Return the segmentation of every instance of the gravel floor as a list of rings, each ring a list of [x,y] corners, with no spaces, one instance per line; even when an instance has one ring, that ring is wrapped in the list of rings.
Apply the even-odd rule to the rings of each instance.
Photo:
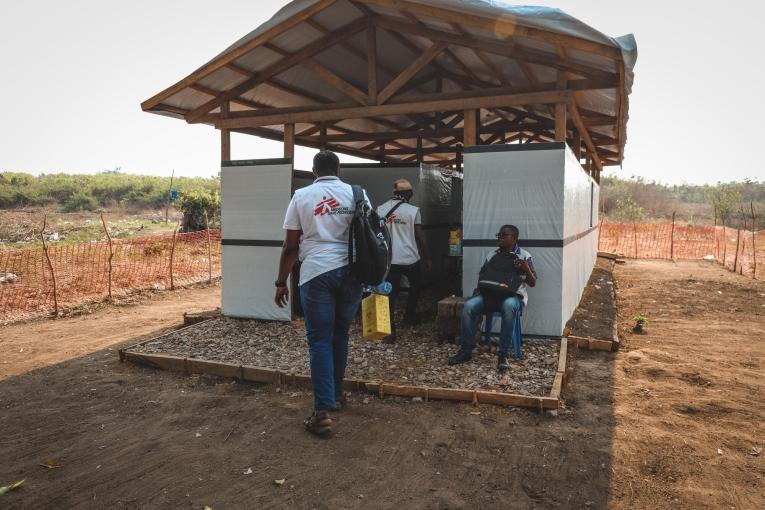
[[[446,359],[457,351],[457,347],[450,344],[439,344],[433,341],[434,322],[427,322],[414,327],[399,329],[398,342],[392,345],[361,339],[358,324],[352,327],[346,377],[351,378],[434,387],[473,389],[487,389],[527,395],[545,395],[549,393],[558,363],[559,340],[524,340],[522,360],[510,359],[511,369],[501,377],[496,370],[496,353],[478,347],[471,362],[453,367],[447,366]],[[133,349],[137,352],[167,354],[176,356],[221,361],[298,373],[309,373],[306,336],[302,320],[289,323],[222,318],[208,321],[186,330],[181,330]]]

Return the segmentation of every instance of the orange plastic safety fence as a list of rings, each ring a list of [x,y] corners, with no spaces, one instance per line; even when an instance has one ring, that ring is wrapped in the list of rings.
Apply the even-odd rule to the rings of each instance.
[[[751,231],[709,226],[696,226],[692,227],[675,225],[666,224],[603,224],[600,229],[599,250],[634,258],[689,259],[702,259],[715,260],[730,269],[753,278],[762,279],[765,275],[765,231]]]
[[[0,323],[51,312],[53,308],[53,280],[41,247],[12,250],[0,250]],[[89,301],[100,300],[108,296],[109,268],[109,246],[106,240],[84,243],[49,245],[48,253],[56,278],[59,307],[70,308]],[[173,240],[172,233],[158,236],[138,238],[114,239],[112,244],[113,252],[111,263],[112,296],[117,297],[142,289],[164,289],[170,286],[170,256]],[[220,230],[210,230],[210,246],[208,258],[208,232],[204,231],[177,235],[173,264],[173,278],[176,286],[188,285],[219,277],[221,269],[220,246]]]

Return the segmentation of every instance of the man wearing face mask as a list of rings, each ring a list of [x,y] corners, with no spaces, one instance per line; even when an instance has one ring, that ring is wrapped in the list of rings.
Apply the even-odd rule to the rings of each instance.
[[[507,360],[516,318],[528,302],[528,294],[526,288],[536,286],[537,277],[531,256],[526,250],[521,249],[518,244],[519,230],[513,225],[503,225],[497,234],[498,242],[498,248],[488,253],[480,273],[481,275],[487,267],[496,257],[512,259],[512,266],[519,272],[522,282],[513,295],[497,301],[495,296],[491,296],[486,292],[476,288],[472,296],[464,304],[461,320],[461,339],[460,348],[457,354],[449,358],[448,365],[460,364],[471,360],[473,350],[475,346],[475,339],[481,319],[486,309],[487,301],[495,301],[494,305],[501,312],[502,320],[498,358],[498,371],[505,371],[510,367]]]
[[[409,203],[413,195],[413,187],[407,179],[398,179],[393,184],[393,198],[377,208],[378,215],[386,220],[391,235],[392,263],[387,280],[392,283],[392,291],[390,295],[390,315],[392,334],[383,341],[392,344],[396,339],[396,328],[395,311],[397,298],[400,290],[402,275],[407,277],[409,284],[405,313],[403,322],[407,325],[415,325],[417,321],[417,304],[422,284],[423,272],[431,270],[431,263],[428,255],[426,241],[422,230],[420,209]]]

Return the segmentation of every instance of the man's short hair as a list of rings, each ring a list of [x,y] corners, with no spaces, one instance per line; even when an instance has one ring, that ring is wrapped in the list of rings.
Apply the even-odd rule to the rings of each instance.
[[[340,163],[338,157],[334,152],[323,150],[316,154],[313,159],[313,169],[316,174],[320,176],[333,175],[337,175]]]
[[[508,230],[517,238],[515,239],[519,239],[519,229],[515,226],[510,224],[506,224],[501,227],[499,231],[500,233],[506,230]]]

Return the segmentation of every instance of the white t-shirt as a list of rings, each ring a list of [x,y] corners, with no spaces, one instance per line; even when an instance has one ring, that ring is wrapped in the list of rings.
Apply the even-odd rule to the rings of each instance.
[[[342,182],[337,176],[324,176],[316,179],[313,184],[295,191],[286,212],[283,228],[287,230],[302,230],[299,246],[299,259],[301,263],[299,286],[318,276],[334,269],[348,265],[348,252],[349,228],[355,208],[353,201],[353,193],[351,185]],[[365,191],[364,198],[371,208]]]
[[[420,257],[415,237],[415,225],[421,225],[421,217],[419,208],[408,203],[402,203],[393,213],[387,222],[389,230],[391,234],[392,256],[392,264],[401,265],[410,265],[415,263],[420,260]],[[391,199],[378,207],[377,212],[380,217],[384,217],[393,207],[402,200],[396,199]]]
[[[513,252],[520,258],[526,261],[531,269],[535,270],[532,259],[531,254],[525,250],[521,249],[517,244]],[[524,274],[520,277],[525,281],[518,288],[517,292],[521,297],[525,308],[528,303],[528,294],[525,282],[528,275]],[[497,252],[497,248],[486,253],[485,262],[487,264]]]

